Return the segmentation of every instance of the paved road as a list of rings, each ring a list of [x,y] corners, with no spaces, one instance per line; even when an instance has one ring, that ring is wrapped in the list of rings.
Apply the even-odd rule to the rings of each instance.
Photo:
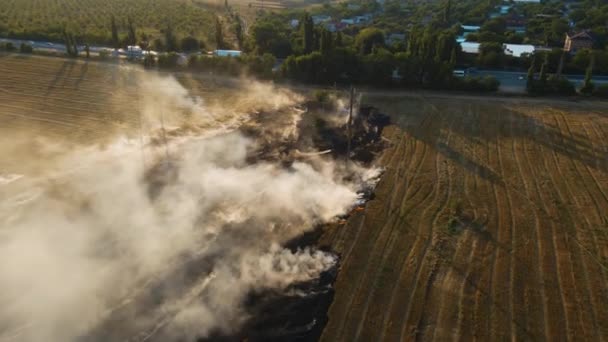
[[[480,70],[475,74],[479,76],[494,76],[501,83],[500,90],[507,92],[525,92],[526,86],[526,81],[527,73],[521,72],[496,71],[494,70]],[[568,80],[574,83],[577,88],[581,87],[585,77],[584,75],[565,75],[568,79]],[[608,77],[604,76],[594,76],[593,81],[597,84],[608,84]]]
[[[0,42],[4,43],[8,42],[12,43],[17,50],[22,43],[28,44],[37,50],[43,50],[59,52],[65,52],[66,50],[65,44],[49,42],[37,41],[25,40],[2,38],[0,38]],[[100,46],[90,46],[90,52],[94,53],[98,53],[103,50],[112,50],[112,48]],[[84,51],[85,47],[84,45],[78,45],[78,51]]]
[[[505,92],[524,93],[526,88],[526,79],[527,73],[523,72],[515,72],[491,70],[479,70],[471,76],[494,76],[501,83],[500,90]],[[60,43],[14,39],[0,38],[0,43],[5,42],[11,42],[17,48],[23,43],[31,45],[34,49],[58,52],[65,52],[65,45]],[[581,87],[584,79],[584,75],[565,75],[570,81],[574,83],[577,88]],[[91,53],[96,54],[103,50],[112,51],[113,49],[109,47],[97,46],[89,46]],[[608,84],[608,76],[594,76],[593,81],[597,84]],[[84,51],[84,45],[78,45],[78,51]],[[125,50],[120,50],[119,55],[126,56]]]

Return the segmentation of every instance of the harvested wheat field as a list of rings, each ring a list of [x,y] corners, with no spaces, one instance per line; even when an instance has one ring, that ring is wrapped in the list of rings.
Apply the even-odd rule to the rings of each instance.
[[[341,253],[341,269],[335,286],[336,292],[322,341],[351,341],[462,340],[466,341],[545,340],[608,340],[608,107],[605,103],[575,103],[509,99],[471,98],[426,98],[410,96],[406,98],[372,97],[363,100],[391,116],[397,127],[386,128],[384,135],[390,145],[379,162],[387,170],[378,186],[375,199],[352,217],[346,225],[325,235],[325,242]]]

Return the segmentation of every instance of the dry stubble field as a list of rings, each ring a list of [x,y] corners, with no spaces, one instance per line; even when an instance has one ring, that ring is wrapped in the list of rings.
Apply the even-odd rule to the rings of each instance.
[[[391,142],[379,163],[387,168],[373,200],[341,229],[328,232],[324,241],[342,254],[341,269],[336,285],[336,295],[329,313],[329,322],[322,337],[322,341],[354,341],[461,340],[465,341],[546,340],[608,340],[608,107],[605,103],[574,103],[511,99],[439,98],[410,97],[378,97],[366,99],[392,116],[399,126],[387,129],[383,135]]]

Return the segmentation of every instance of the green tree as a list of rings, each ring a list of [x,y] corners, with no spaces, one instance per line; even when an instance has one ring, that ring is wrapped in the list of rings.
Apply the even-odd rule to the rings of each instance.
[[[29,54],[33,52],[33,50],[32,46],[24,43],[21,43],[20,48],[20,53],[24,53]]]
[[[304,14],[301,20],[301,24],[303,32],[304,53],[308,54],[313,51],[314,39],[314,26],[313,21],[311,17],[308,13],[304,13]]]
[[[590,60],[589,65],[586,71],[585,77],[582,88],[581,89],[581,93],[588,94],[592,94],[595,87],[595,86],[592,80],[592,77],[594,65],[594,58],[592,53]]]
[[[382,31],[376,28],[365,28],[359,32],[355,39],[355,44],[360,53],[364,55],[371,53],[374,46],[384,46],[384,35]]]
[[[119,48],[119,40],[118,31],[115,20],[115,18],[112,14],[111,19],[111,34],[112,44],[115,49]]]
[[[333,48],[333,37],[331,32],[327,30],[323,29],[322,31],[321,29],[320,51],[323,55],[328,55],[326,54],[330,53]]]
[[[177,40],[174,34],[172,25],[169,22],[164,32],[165,39],[164,46],[166,51],[168,52],[172,52],[176,51],[178,47],[177,44]]]
[[[286,35],[287,29],[283,22],[272,19],[273,20],[259,20],[254,23],[250,30],[249,38],[246,47],[251,51],[261,55],[266,53],[270,53],[279,58],[285,58],[290,55],[292,51],[291,44]]]
[[[479,65],[486,67],[490,67],[497,68],[503,66],[504,56],[504,51],[502,45],[499,43],[491,42],[493,43],[482,43],[480,47],[480,52],[478,57],[478,61]]]
[[[136,35],[136,31],[134,25],[130,16],[129,16],[127,20],[128,33],[127,40],[128,45],[135,45],[137,42]]]
[[[200,45],[199,41],[195,38],[191,36],[187,36],[182,39],[180,43],[180,47],[182,51],[186,51],[190,52],[193,51],[197,51],[200,49]]]
[[[215,37],[216,47],[217,49],[221,49],[225,48],[224,38],[223,34],[222,25],[220,19],[216,15],[215,22]]]
[[[526,87],[528,91],[531,91],[532,90],[535,79],[534,80],[535,71],[536,65],[535,67],[536,61],[536,57],[534,57],[528,70],[527,77],[526,81],[527,81]]]
[[[237,14],[235,18],[236,23],[234,27],[235,31],[235,35],[237,42],[239,48],[241,49],[243,45],[243,30],[240,16]]]
[[[548,77],[547,72],[548,65],[547,65],[546,61],[542,63],[540,72],[539,77],[539,79],[542,85],[545,85]]]
[[[343,39],[342,32],[338,31],[336,35],[335,46],[338,47],[342,47],[343,45]]]
[[[447,0],[444,8],[443,21],[445,24],[449,24],[450,20],[451,12],[451,0]]]

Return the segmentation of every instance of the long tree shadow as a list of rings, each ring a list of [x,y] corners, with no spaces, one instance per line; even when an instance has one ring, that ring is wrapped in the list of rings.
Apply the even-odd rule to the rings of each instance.
[[[57,73],[55,75],[53,79],[48,86],[45,95],[45,97],[49,96],[50,94],[55,88],[61,80],[64,80],[65,76],[68,75],[74,66],[75,62],[73,61],[64,61],[61,66]]]
[[[505,103],[464,102],[459,104],[452,99],[435,100],[431,103],[424,99],[408,99],[388,112],[400,126],[409,136],[430,146],[445,157],[468,171],[495,184],[501,184],[503,175],[476,161],[474,156],[464,151],[455,149],[455,144],[448,143],[441,138],[447,133],[458,135],[462,140],[467,141],[472,145],[498,143],[499,139],[525,139],[567,158],[580,162],[591,168],[607,173],[608,150],[594,146],[586,134],[561,128],[557,125],[549,124],[534,116],[507,107]],[[399,120],[402,115],[408,116],[409,120]]]
[[[81,82],[85,80],[87,78],[85,78],[88,72],[89,63],[88,61],[84,61],[86,62],[81,66],[79,74],[75,84],[75,88],[78,89]]]

